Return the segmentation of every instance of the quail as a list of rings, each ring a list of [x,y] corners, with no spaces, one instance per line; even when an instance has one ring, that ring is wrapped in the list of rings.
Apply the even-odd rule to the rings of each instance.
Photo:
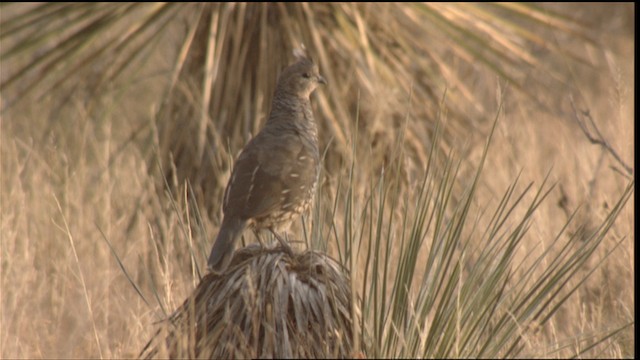
[[[262,130],[246,144],[234,164],[231,176],[226,187],[223,200],[223,220],[208,260],[208,266],[212,271],[221,272],[227,267],[232,257],[236,241],[247,227],[257,231],[264,229],[270,230],[279,240],[283,241],[276,232],[286,230],[297,216],[307,210],[311,205],[318,180],[320,161],[317,129],[310,102],[310,96],[319,84],[326,84],[325,79],[319,74],[318,67],[309,58],[299,57],[298,61],[284,69],[278,78],[272,101],[270,114]]]

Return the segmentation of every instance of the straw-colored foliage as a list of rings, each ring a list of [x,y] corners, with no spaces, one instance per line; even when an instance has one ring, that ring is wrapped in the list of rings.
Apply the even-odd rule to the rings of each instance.
[[[142,357],[149,358],[344,358],[353,356],[353,334],[351,316],[352,303],[349,278],[345,276],[340,265],[323,254],[312,251],[293,253],[282,248],[268,249],[255,245],[246,247],[235,253],[228,270],[220,274],[210,273],[202,279],[193,293],[163,324],[161,329],[144,349]]]
[[[304,357],[634,357],[634,122],[634,4],[393,3],[0,3],[0,356],[4,358],[121,358],[142,356],[207,357],[299,356]],[[294,250],[254,246],[254,235],[246,231],[229,272],[209,275],[203,266],[220,224],[222,195],[236,154],[264,123],[278,73],[293,60],[292,50],[303,44],[329,83],[312,95],[323,159],[315,206],[287,233]]]

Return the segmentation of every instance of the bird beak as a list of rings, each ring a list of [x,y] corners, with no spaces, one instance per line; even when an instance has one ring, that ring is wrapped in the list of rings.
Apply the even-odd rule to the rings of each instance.
[[[325,85],[327,84],[327,82],[323,76],[319,75],[317,77],[317,82]]]

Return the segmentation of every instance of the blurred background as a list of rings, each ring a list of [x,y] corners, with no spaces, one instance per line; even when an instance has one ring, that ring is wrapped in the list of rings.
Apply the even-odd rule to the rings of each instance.
[[[371,180],[391,168],[399,174],[388,186],[398,186],[402,198],[415,193],[435,143],[438,149],[433,166],[445,167],[448,154],[461,159],[459,180],[452,184],[453,199],[463,197],[468,178],[475,173],[495,119],[499,117],[474,202],[474,219],[483,224],[482,213],[497,206],[504,191],[519,176],[519,188],[548,179],[555,187],[537,212],[516,264],[530,253],[546,249],[572,217],[567,233],[585,237],[603,222],[634,176],[634,51],[635,5],[631,4],[447,4],[150,3],[2,4],[0,8],[1,312],[0,346],[2,358],[135,356],[153,332],[153,322],[177,307],[196,285],[221,219],[221,199],[235,156],[262,125],[269,112],[271,96],[279,72],[293,61],[293,50],[303,44],[329,83],[311,96],[324,158],[317,202],[321,213],[344,195],[340,180],[350,175],[351,164],[357,162],[350,187],[357,196],[366,196]],[[597,269],[546,325],[526,338],[528,354],[562,358],[580,346],[570,341],[580,334],[602,334],[634,322],[634,245],[633,204],[626,205],[605,239],[581,271]],[[589,357],[634,357],[633,325],[585,353]],[[547,353],[545,349],[569,339],[566,352]],[[318,246],[336,255],[338,244],[328,240]],[[306,217],[293,231],[319,224]],[[441,139],[435,140],[437,123],[442,127]]]

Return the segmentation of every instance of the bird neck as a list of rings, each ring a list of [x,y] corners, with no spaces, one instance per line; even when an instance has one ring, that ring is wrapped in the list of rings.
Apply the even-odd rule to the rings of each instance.
[[[276,92],[272,104],[271,112],[267,121],[267,125],[281,125],[296,128],[300,130],[310,131],[317,138],[317,128],[315,123],[309,98],[296,96],[280,92]]]

